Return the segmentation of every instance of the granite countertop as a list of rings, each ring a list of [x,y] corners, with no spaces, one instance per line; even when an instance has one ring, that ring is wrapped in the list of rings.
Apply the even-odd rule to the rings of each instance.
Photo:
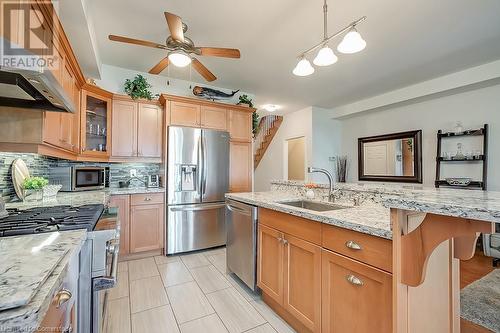
[[[392,234],[390,222],[390,210],[379,204],[369,202],[365,202],[359,206],[352,206],[352,202],[348,202],[340,200],[336,202],[336,204],[348,206],[350,208],[323,212],[318,212],[291,206],[281,204],[277,202],[299,200],[303,198],[294,194],[278,191],[269,191],[267,192],[229,193],[225,195],[227,198],[261,207],[324,223],[388,239],[392,239]]]
[[[2,271],[0,271],[0,304],[5,300],[15,303],[17,294],[20,298],[25,297],[26,290],[17,289],[22,283],[23,277],[29,276],[33,269],[32,267],[27,267],[26,263],[32,262],[27,258],[35,255],[39,257],[39,270],[50,269],[47,265],[52,265],[55,256],[58,263],[48,276],[40,276],[41,281],[30,285],[33,290],[33,296],[27,305],[7,310],[0,311],[0,330],[29,332],[34,331],[44,318],[54,294],[58,289],[66,274],[70,260],[75,254],[79,252],[86,238],[87,234],[85,230],[58,232],[29,235],[6,237],[0,239],[2,255]]]
[[[500,192],[488,191],[454,190],[444,189],[426,189],[426,190],[403,193],[397,196],[389,196],[384,198],[383,203],[385,207],[417,211],[428,213],[486,221],[491,222],[500,223]]]
[[[162,187],[156,188],[144,188],[146,187],[138,188],[132,187],[130,188],[109,188],[102,190],[83,191],[75,192],[59,192],[55,199],[45,199],[42,201],[27,202],[19,201],[6,203],[6,208],[27,209],[37,207],[49,207],[61,205],[79,206],[89,204],[102,204],[107,206],[111,195],[123,195],[147,193],[164,193],[166,189]]]

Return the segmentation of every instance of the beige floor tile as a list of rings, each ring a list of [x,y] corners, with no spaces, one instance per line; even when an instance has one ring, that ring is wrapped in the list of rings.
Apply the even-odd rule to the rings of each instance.
[[[231,284],[227,280],[212,264],[208,266],[198,267],[190,270],[192,275],[204,293],[210,293],[219,290],[231,287]]]
[[[155,256],[154,258],[157,265],[167,264],[168,263],[180,261],[180,256]]]
[[[106,326],[105,333],[131,333],[130,318],[130,314],[129,297],[112,300],[108,302]]]
[[[267,324],[262,325],[250,330],[245,332],[246,333],[276,333],[276,331],[268,324],[270,323],[265,323]]]
[[[224,253],[220,254],[218,254],[207,256],[208,259],[219,271],[220,272],[225,275],[227,271],[226,270],[226,254]]]
[[[206,316],[215,312],[214,310],[201,290],[195,282],[189,282],[184,284],[168,287],[167,292],[173,310],[179,324]]]
[[[127,261],[123,261],[118,263],[118,272],[128,272],[128,263]]]
[[[131,313],[135,313],[168,304],[168,299],[162,282],[160,276],[156,276],[138,280],[130,281],[130,291],[131,309]]]
[[[204,254],[200,252],[196,253],[194,253],[180,256],[182,261],[183,261],[187,268],[192,268],[210,265],[210,262],[209,262]]]
[[[257,300],[250,303],[257,309],[257,310],[274,329],[279,333],[292,333],[297,332],[291,327],[280,317],[269,307],[261,300]]]
[[[164,265],[158,265],[158,269],[160,272],[161,277],[165,287],[181,284],[188,282],[193,281],[193,277],[185,266],[181,260],[176,262],[168,263]]]
[[[255,300],[260,299],[260,294],[256,292],[254,292],[249,288],[240,280],[232,273],[230,274],[226,275],[226,277],[229,282],[247,301],[251,301]]]
[[[213,314],[208,316],[188,322],[181,325],[180,326],[181,333],[201,333],[199,332],[208,333],[227,333],[227,330],[220,319],[216,314]]]
[[[116,299],[129,296],[129,283],[128,272],[124,271],[120,272],[118,272],[117,277],[117,283],[114,288],[111,289],[108,296],[110,300]]]
[[[155,276],[159,275],[157,267],[153,257],[143,259],[130,261],[128,262],[129,276],[130,281],[131,281],[143,278]]]
[[[169,305],[162,306],[152,309],[138,313],[132,314],[132,333],[178,333],[179,331],[175,318]]]
[[[264,319],[248,301],[233,288],[229,288],[208,294],[207,297],[221,319],[228,330],[232,333],[236,333],[243,332],[252,328],[256,327],[265,323]]]

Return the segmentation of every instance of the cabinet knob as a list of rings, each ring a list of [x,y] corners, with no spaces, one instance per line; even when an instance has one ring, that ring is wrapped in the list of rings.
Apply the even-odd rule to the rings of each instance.
[[[363,281],[357,277],[351,274],[346,277],[346,279],[347,281],[352,284],[358,286],[363,286]]]
[[[150,201],[153,200],[149,197],[147,197],[143,200],[146,201]]]
[[[54,299],[54,300],[56,304],[56,308],[60,308],[63,304],[70,300],[72,296],[72,294],[69,290],[65,289],[61,289],[56,295]]]
[[[361,245],[360,245],[354,241],[352,240],[350,240],[345,243],[345,245],[346,247],[354,250],[360,250],[362,249]]]

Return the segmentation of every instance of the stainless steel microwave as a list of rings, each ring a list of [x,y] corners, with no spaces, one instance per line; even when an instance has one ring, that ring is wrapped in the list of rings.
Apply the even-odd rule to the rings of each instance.
[[[91,190],[105,189],[107,177],[107,168],[103,167],[73,166],[68,166],[66,167],[55,167],[50,170],[49,180],[51,184],[58,184],[62,185],[61,191],[69,192]]]

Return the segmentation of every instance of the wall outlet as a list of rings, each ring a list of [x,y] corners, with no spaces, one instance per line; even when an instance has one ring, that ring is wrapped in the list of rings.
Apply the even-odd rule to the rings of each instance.
[[[130,169],[129,174],[130,172],[130,177],[137,177],[137,170],[135,169]]]

